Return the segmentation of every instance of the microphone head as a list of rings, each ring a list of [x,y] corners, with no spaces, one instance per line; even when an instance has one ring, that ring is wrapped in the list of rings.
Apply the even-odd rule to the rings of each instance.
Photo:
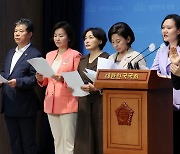
[[[140,68],[138,63],[137,61],[134,65],[134,69],[139,70]]]
[[[152,42],[149,46],[149,51],[151,52],[155,50],[155,44],[153,43]]]
[[[133,69],[132,63],[130,62],[129,62],[127,67],[129,68],[127,69]]]

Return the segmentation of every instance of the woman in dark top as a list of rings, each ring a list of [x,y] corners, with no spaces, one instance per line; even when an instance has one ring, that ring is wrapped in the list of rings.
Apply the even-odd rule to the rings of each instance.
[[[97,71],[97,65],[98,57],[108,58],[109,54],[105,52],[101,51],[105,45],[107,41],[107,38],[105,33],[103,29],[96,27],[98,28],[90,28],[86,30],[83,34],[84,43],[86,48],[91,53],[81,58],[79,65],[78,70],[85,84],[85,85],[80,88],[85,91],[89,92],[91,93],[87,96],[81,97],[79,99],[78,114],[77,125],[75,141],[75,145],[74,154],[101,154],[103,153],[102,136],[102,96],[100,92],[94,86],[92,82],[83,72],[85,68]]]

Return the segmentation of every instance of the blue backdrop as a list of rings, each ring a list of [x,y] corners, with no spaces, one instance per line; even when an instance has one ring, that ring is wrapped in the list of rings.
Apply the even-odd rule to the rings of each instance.
[[[133,30],[135,34],[136,39],[132,46],[134,50],[141,52],[152,43],[155,43],[156,47],[159,47],[163,42],[161,34],[161,23],[165,16],[173,13],[180,14],[180,0],[171,0],[173,1],[165,0],[128,0],[130,1],[124,0],[84,0],[84,15],[83,20],[84,22],[82,28],[82,33],[86,29],[90,27],[100,27],[104,29],[107,33],[110,27],[115,23],[121,21],[126,22]],[[112,45],[108,42],[103,50],[106,51],[110,54],[114,53],[116,51],[112,47]],[[146,58],[147,66],[149,67],[151,66],[156,53],[156,52]],[[83,54],[87,54],[89,52],[85,49],[82,40],[82,50]],[[147,51],[142,54],[146,55],[150,52]]]

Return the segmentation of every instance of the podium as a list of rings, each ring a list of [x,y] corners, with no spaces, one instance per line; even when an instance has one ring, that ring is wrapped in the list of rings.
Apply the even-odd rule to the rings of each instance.
[[[102,89],[103,95],[103,154],[173,154],[173,107],[172,88],[171,79],[161,78],[157,76],[157,71],[153,70],[113,70],[99,69],[95,83],[95,87]]]

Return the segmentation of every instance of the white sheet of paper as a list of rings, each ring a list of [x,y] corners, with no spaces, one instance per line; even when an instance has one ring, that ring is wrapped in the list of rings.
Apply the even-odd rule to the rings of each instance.
[[[93,82],[95,82],[96,77],[97,73],[97,72],[94,71],[89,69],[85,68],[86,72],[84,70],[85,75]]]
[[[74,89],[73,93],[71,94],[74,96],[78,96],[80,97],[88,95],[89,93],[82,90],[80,87],[84,85],[84,84],[78,72],[76,71],[72,71],[74,72],[62,72],[62,75],[68,86],[72,88],[73,89]]]
[[[99,57],[98,56],[97,70],[100,69],[115,69],[119,66],[111,60],[105,58]]]
[[[5,83],[9,82],[7,81],[9,80],[7,80],[2,76],[0,74],[0,82]]]
[[[51,67],[46,60],[47,59],[41,58],[43,57],[39,57],[37,58],[33,58],[29,60],[26,61],[28,62],[33,66],[36,71],[46,77],[50,77],[55,74]]]

